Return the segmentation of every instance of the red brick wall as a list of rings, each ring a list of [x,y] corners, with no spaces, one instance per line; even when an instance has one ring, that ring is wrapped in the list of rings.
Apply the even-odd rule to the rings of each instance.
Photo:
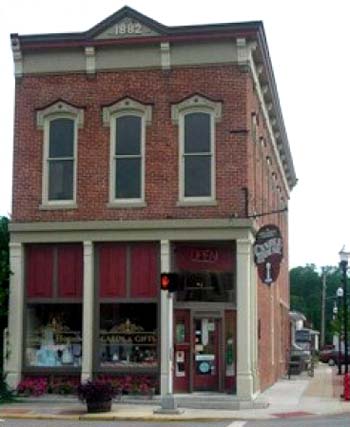
[[[26,76],[16,82],[16,127],[14,153],[13,222],[91,220],[191,218],[227,217],[233,214],[244,215],[244,196],[242,188],[247,186],[247,164],[246,147],[247,137],[245,133],[237,134],[230,131],[246,128],[247,74],[232,66],[217,66],[196,68],[176,69],[166,72],[158,70],[99,73],[96,78],[90,79],[81,74],[41,76]],[[223,102],[223,116],[217,127],[216,137],[217,193],[218,207],[176,207],[178,196],[178,126],[171,123],[171,105],[195,93],[200,93],[209,98]],[[146,129],[146,197],[147,207],[142,209],[123,209],[107,208],[109,169],[109,135],[110,129],[102,126],[101,111],[102,107],[126,96],[132,97],[144,103],[153,103],[152,124]],[[36,111],[54,102],[59,98],[85,109],[85,123],[78,135],[78,162],[77,209],[71,210],[43,211],[38,209],[41,203],[43,131],[36,128]]]
[[[234,66],[206,67],[175,69],[168,71],[152,70],[100,73],[92,80],[81,74],[41,76],[27,76],[16,82],[16,103],[14,159],[13,208],[12,221],[17,222],[46,221],[194,218],[226,218],[234,214],[244,217],[246,201],[243,188],[248,188],[248,208],[250,214],[266,212],[280,208],[288,197],[276,162],[260,106],[249,74]],[[171,104],[197,93],[223,102],[223,119],[217,124],[216,141],[216,184],[218,205],[213,207],[176,207],[178,196],[178,126],[171,123]],[[147,207],[140,209],[125,209],[107,208],[109,177],[109,128],[102,127],[101,108],[127,96],[135,98],[141,102],[153,104],[152,124],[146,129],[146,197]],[[85,125],[79,131],[78,156],[77,209],[71,210],[44,211],[38,209],[41,202],[43,132],[36,127],[36,110],[54,102],[59,98],[77,106],[85,107]],[[258,315],[261,326],[261,336],[259,342],[259,367],[262,390],[273,383],[283,370],[283,362],[287,343],[288,310],[280,305],[280,300],[289,305],[287,218],[286,213],[264,216],[258,219],[258,225],[273,223],[279,225],[284,238],[285,261],[281,265],[279,280],[270,287],[258,282]],[[251,116],[254,112],[258,118],[257,141],[252,141]],[[274,363],[272,363],[271,321],[274,326]],[[274,187],[271,171],[277,172],[277,179]],[[271,166],[266,163],[266,156],[271,157]],[[277,184],[281,187],[281,193],[276,190]],[[264,138],[265,144],[261,144],[260,138]]]
[[[262,390],[274,383],[284,372],[287,349],[289,348],[289,321],[288,317],[289,291],[288,258],[288,219],[286,211],[257,217],[258,227],[267,224],[275,224],[280,228],[284,242],[284,255],[279,276],[276,282],[269,286],[258,280],[258,317],[260,321],[260,338],[258,344],[260,381]],[[247,120],[250,130],[247,149],[249,166],[248,180],[249,184],[249,213],[266,213],[280,209],[287,205],[288,197],[276,159],[271,142],[262,110],[258,101],[251,79],[248,84]],[[252,126],[252,113],[256,116],[257,125],[255,142]],[[276,173],[276,179],[273,178],[272,172]],[[269,156],[270,164],[266,161]]]

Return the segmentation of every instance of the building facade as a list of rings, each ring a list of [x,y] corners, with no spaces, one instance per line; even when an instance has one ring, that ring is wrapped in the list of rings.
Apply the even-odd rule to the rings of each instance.
[[[147,376],[153,378],[159,393],[189,393],[202,390],[236,394],[238,400],[251,401],[283,373],[289,340],[288,226],[287,209],[290,191],[297,184],[262,23],[254,22],[184,27],[167,27],[126,6],[85,33],[11,36],[16,84],[13,191],[10,255],[11,269],[10,309],[6,367],[8,383],[14,387],[24,376],[47,375],[74,375],[84,379],[101,375],[126,376]],[[274,224],[282,231],[284,256],[277,281],[267,285],[259,279],[254,261],[253,247],[256,231],[265,224]],[[173,294],[160,290],[160,272],[178,272],[180,290]]]

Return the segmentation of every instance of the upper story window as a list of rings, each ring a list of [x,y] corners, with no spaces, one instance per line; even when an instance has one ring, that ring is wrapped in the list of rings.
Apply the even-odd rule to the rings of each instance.
[[[210,204],[215,203],[216,194],[215,157],[215,124],[221,117],[221,103],[212,101],[198,95],[192,97],[178,104],[172,106],[172,120],[179,125],[179,204]]]
[[[76,206],[76,190],[77,150],[77,144],[78,128],[83,126],[83,110],[72,106],[60,100],[54,104],[37,112],[37,121],[38,127],[43,129],[44,133],[43,162],[42,191],[42,207],[63,208],[71,208]]]
[[[146,125],[151,122],[151,107],[147,106],[128,98],[126,98],[108,107],[103,107],[103,120],[105,126],[109,126],[111,130],[110,135],[111,142],[110,155],[110,181],[109,202],[110,206],[145,206],[145,143]]]

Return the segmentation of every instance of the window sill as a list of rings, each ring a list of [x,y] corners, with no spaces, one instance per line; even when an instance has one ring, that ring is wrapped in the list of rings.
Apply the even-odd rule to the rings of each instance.
[[[192,207],[209,206],[217,206],[218,204],[217,200],[181,200],[177,202],[176,206],[179,207],[189,207],[194,206]]]
[[[131,202],[123,201],[124,202],[119,201],[117,202],[110,202],[107,204],[107,208],[115,208],[119,209],[130,208],[143,208],[147,206],[147,203],[143,201],[129,201]]]
[[[58,203],[56,204],[43,204],[39,205],[39,210],[64,210],[77,209],[78,207],[79,206],[75,203]]]

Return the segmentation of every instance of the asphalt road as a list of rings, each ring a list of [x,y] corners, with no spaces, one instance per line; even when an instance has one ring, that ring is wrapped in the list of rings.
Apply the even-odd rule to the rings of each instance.
[[[260,421],[231,421],[209,422],[152,422],[114,421],[110,422],[104,421],[97,422],[81,421],[64,421],[28,420],[10,419],[0,420],[0,427],[90,427],[155,427],[219,427],[331,427],[346,427],[350,426],[350,412],[349,414],[329,417],[318,417],[283,419],[279,419]]]
[[[261,421],[251,422],[247,423],[244,427],[350,427],[350,411],[348,414],[344,415],[333,416],[313,417],[299,418],[301,417],[286,419],[277,419]]]

